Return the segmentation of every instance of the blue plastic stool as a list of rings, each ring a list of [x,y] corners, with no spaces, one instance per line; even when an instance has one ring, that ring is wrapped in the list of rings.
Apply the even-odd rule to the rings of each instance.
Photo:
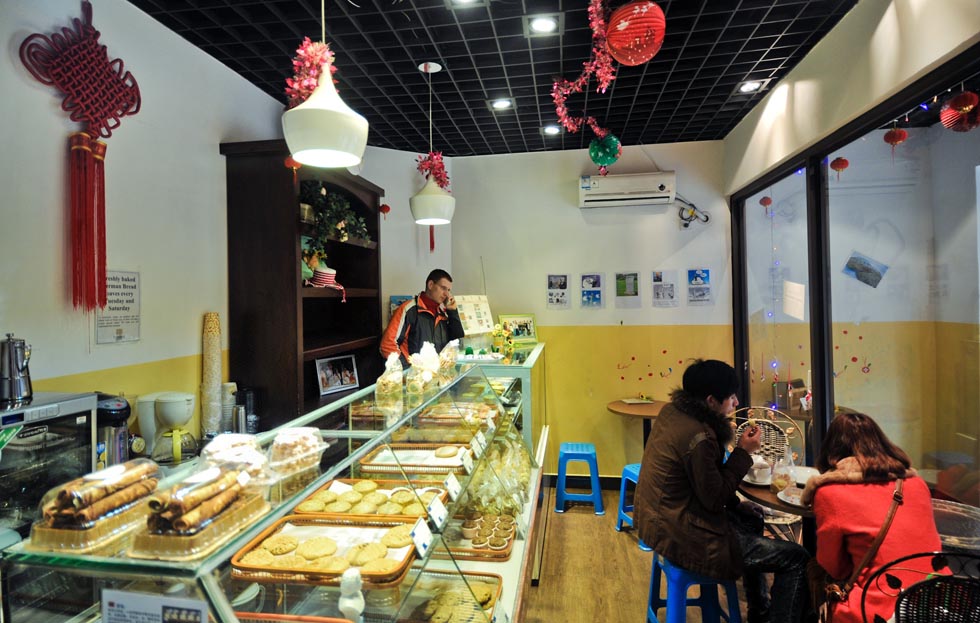
[[[595,446],[591,443],[572,443],[566,442],[560,444],[558,463],[558,474],[555,511],[560,513],[564,512],[565,502],[572,501],[589,502],[594,505],[596,515],[604,515],[604,510],[601,491],[598,476],[598,470]],[[569,461],[583,461],[588,463],[590,471],[591,493],[587,494],[575,494],[566,492],[566,466]]]
[[[710,578],[685,570],[673,565],[663,557],[655,553],[653,557],[653,567],[649,598],[647,619],[648,623],[660,623],[656,613],[661,608],[666,607],[665,623],[685,623],[688,607],[701,607],[701,620],[705,623],[720,623],[722,618],[730,623],[741,623],[737,589],[735,582]],[[728,615],[722,611],[719,604],[717,590],[718,584],[725,588],[728,604]],[[667,577],[667,599],[660,598],[661,572]],[[687,593],[690,587],[695,584],[700,585],[700,596],[696,598],[688,598]]]
[[[639,475],[641,464],[639,463],[625,465],[622,474],[616,530],[621,531],[624,523],[627,523],[631,528],[634,527],[633,517],[628,514],[634,511],[634,505],[626,505],[627,482],[638,483]],[[642,551],[652,551],[652,549],[640,540],[639,547]]]

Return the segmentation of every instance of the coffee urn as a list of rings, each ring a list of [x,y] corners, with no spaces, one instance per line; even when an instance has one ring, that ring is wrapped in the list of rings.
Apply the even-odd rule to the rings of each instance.
[[[96,457],[96,468],[100,469],[125,462],[129,459],[129,434],[127,422],[131,412],[130,406],[127,400],[121,397],[99,393],[96,414],[97,424]]]
[[[7,339],[0,341],[0,406],[20,405],[29,402],[33,395],[28,365],[31,354],[31,346],[26,344],[25,340],[14,338],[14,333],[6,333]]]

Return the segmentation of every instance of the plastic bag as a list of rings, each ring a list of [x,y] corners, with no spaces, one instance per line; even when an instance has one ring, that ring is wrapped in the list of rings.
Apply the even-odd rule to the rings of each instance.
[[[377,403],[384,403],[396,401],[401,399],[403,387],[403,369],[398,352],[389,354],[385,364],[385,370],[381,376],[377,379],[375,390],[375,399]]]

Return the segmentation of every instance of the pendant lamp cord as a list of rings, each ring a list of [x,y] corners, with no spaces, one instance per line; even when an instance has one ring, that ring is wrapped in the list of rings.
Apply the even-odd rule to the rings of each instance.
[[[432,134],[432,98],[431,77],[431,73],[428,69],[428,64],[427,66],[427,73],[429,92],[429,139],[430,153],[433,151],[432,147],[433,143]]]
[[[321,0],[321,42],[326,44],[325,29],[325,0]]]

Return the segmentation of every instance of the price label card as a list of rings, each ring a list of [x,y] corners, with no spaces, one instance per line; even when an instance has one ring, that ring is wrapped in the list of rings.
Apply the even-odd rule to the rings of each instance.
[[[471,441],[470,445],[472,450],[473,455],[478,459],[483,454],[484,446],[480,444],[478,439],[475,436]]]
[[[462,456],[462,460],[463,466],[467,474],[471,474],[474,468],[473,459],[472,455],[468,452],[465,452]]]
[[[487,421],[487,435],[492,438],[497,426],[493,418],[487,418],[486,423]]]
[[[487,442],[486,438],[482,431],[477,431],[474,439],[478,442],[481,447],[481,451],[486,448]]]
[[[443,483],[445,486],[452,501],[456,501],[461,491],[461,485],[456,477],[454,473],[449,473]]]
[[[416,522],[410,534],[412,538],[419,557],[423,558],[431,545],[432,539],[432,533],[423,517],[419,517]]]
[[[445,524],[448,518],[448,513],[447,509],[439,497],[434,497],[427,508],[430,518],[436,527],[441,530]]]

